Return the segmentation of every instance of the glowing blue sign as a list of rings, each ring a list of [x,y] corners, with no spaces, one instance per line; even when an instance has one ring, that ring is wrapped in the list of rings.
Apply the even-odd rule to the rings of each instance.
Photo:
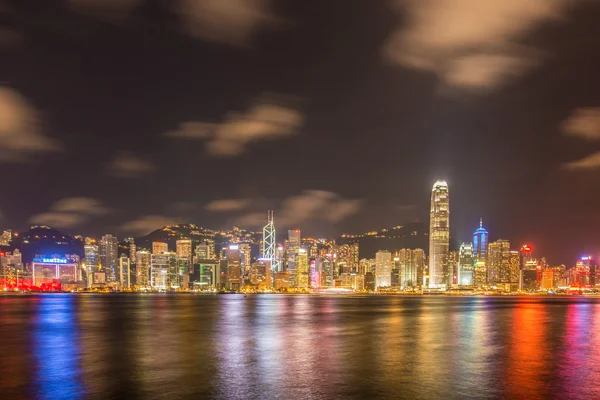
[[[68,262],[70,261],[65,258],[34,258],[33,261],[35,262],[51,264],[65,264],[70,263]]]

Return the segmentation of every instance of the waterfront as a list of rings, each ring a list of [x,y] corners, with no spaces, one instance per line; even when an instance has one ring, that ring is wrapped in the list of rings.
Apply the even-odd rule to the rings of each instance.
[[[209,296],[154,294],[53,294],[49,295],[0,297],[0,337],[3,350],[0,359],[0,388],[3,399],[39,398],[44,399],[105,398],[151,399],[208,398],[423,398],[572,398],[577,399],[600,398],[596,377],[600,375],[600,334],[600,299],[581,297],[502,297],[388,296],[233,295]]]

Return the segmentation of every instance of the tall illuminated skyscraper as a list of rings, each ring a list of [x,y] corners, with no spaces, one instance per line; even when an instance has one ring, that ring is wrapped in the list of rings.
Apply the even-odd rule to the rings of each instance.
[[[376,272],[375,274],[376,288],[383,287],[387,287],[391,286],[392,255],[389,251],[385,250],[381,250],[376,253]]]
[[[310,280],[310,272],[308,260],[308,254],[306,249],[300,248],[296,257],[295,283],[296,288],[306,289],[309,288]]]
[[[276,239],[276,232],[274,224],[274,218],[273,211],[269,209],[268,214],[268,221],[267,225],[263,229],[263,240],[262,259],[271,261],[271,268],[276,271],[279,271],[278,261],[275,257]]]
[[[107,234],[102,237],[99,247],[99,260],[102,267],[106,274],[106,278],[108,282],[116,282],[118,279],[118,239],[110,234]]]
[[[443,180],[438,180],[433,184],[431,199],[429,251],[429,288],[444,288],[450,285],[451,281],[451,275],[448,270],[449,236],[449,194],[447,182]]]
[[[473,238],[474,254],[476,261],[485,263],[487,258],[488,242],[488,232],[483,226],[481,217],[479,227],[473,234]]]
[[[489,284],[507,283],[511,282],[510,266],[511,262],[510,257],[511,252],[510,245],[510,241],[500,239],[494,242],[490,242],[488,246],[488,251],[486,256],[488,279]]]
[[[460,247],[459,253],[458,272],[458,284],[461,286],[472,286],[474,283],[474,272],[475,264],[473,250],[473,244],[463,242]]]
[[[143,288],[150,288],[150,276],[151,256],[150,252],[144,250],[136,251],[136,268],[137,276],[136,283],[138,287]]]

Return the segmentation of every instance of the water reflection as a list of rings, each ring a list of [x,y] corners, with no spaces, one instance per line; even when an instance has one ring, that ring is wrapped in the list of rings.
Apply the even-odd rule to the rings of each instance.
[[[74,399],[83,398],[85,393],[81,380],[79,331],[77,325],[76,297],[71,295],[50,295],[46,296],[40,296],[35,318],[31,328],[32,347],[31,351],[35,360],[32,372],[32,395],[38,399]]]
[[[600,398],[595,378],[600,375],[600,309],[600,299],[570,298],[472,298],[375,296],[371,297],[279,295],[236,296],[150,295],[51,295],[0,299],[0,337],[5,348],[0,361],[0,391],[2,400],[14,398],[68,399],[89,398],[140,399],[213,398],[224,399],[252,398],[271,399],[321,398],[478,399],[515,398]]]

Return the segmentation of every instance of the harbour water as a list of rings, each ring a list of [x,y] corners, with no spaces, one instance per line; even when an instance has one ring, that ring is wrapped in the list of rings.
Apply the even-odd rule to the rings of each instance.
[[[535,399],[539,398],[600,399],[600,299],[581,297],[497,297],[393,296],[236,295],[102,294],[51,294],[31,296],[0,296],[0,398],[5,399],[243,399],[332,399],[341,398],[448,399]]]

